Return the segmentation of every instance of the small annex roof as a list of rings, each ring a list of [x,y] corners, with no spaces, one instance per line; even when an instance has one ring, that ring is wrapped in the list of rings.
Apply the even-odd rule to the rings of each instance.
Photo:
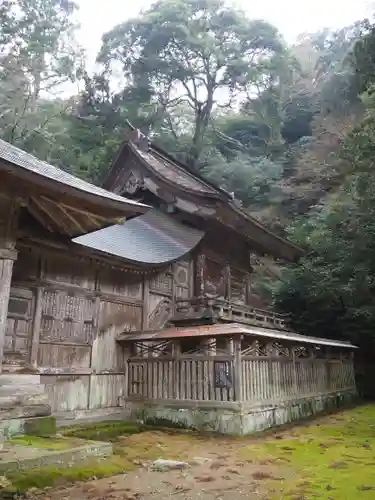
[[[272,329],[269,329],[236,323],[218,323],[220,324],[183,327],[175,327],[145,332],[131,332],[120,335],[116,340],[120,342],[138,342],[175,339],[193,337],[212,337],[224,335],[233,335],[238,334],[242,335],[266,338],[282,340],[318,345],[334,347],[355,349],[357,347],[348,342],[328,339],[305,336],[291,332]]]
[[[82,246],[136,263],[150,265],[165,264],[181,258],[195,247],[203,237],[204,233],[176,221],[165,214],[153,209],[145,214],[127,221],[122,224],[118,224],[75,238],[73,242]]]
[[[30,174],[38,183],[37,179],[44,180],[53,184],[61,189],[68,187],[84,196],[84,194],[111,202],[119,208],[129,206],[136,208],[141,208],[143,213],[148,207],[141,203],[128,199],[85,181],[59,168],[53,166],[20,149],[9,143],[0,139],[0,171],[4,170],[8,167],[17,167],[17,172],[11,171],[18,176],[23,171],[26,175]]]

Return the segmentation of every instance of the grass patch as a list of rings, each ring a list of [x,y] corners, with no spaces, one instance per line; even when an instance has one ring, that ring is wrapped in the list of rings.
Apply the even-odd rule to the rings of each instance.
[[[266,439],[262,442],[258,440],[242,449],[241,453],[244,458],[255,458],[261,462],[270,459],[276,459],[290,470],[289,478],[280,483],[269,481],[270,489],[277,493],[269,495],[270,499],[318,498],[327,499],[375,499],[375,405],[370,405],[333,415],[314,424],[296,428],[286,433]]]

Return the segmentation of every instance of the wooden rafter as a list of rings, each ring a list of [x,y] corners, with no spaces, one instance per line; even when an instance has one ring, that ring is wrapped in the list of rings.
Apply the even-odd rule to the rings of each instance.
[[[67,208],[61,204],[56,204],[56,206],[59,210],[63,211],[62,212],[65,216],[67,218],[77,227],[78,231],[82,233],[83,235],[87,230],[87,228],[84,228],[76,218],[72,215],[71,211]]]
[[[41,198],[33,197],[32,200],[33,202],[37,207],[53,224],[56,228],[61,230],[62,227],[64,231],[64,232],[71,236],[73,236],[74,233],[71,231],[69,227],[67,227],[63,220],[55,217],[47,207],[46,204],[46,199],[42,200]],[[50,207],[49,205],[50,210],[52,208],[51,206],[53,202],[50,202]]]

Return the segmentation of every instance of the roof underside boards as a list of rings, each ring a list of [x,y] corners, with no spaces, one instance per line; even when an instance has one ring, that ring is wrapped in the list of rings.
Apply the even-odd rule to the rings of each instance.
[[[42,180],[49,182],[49,186],[61,191],[62,195],[66,187],[77,196],[84,196],[92,202],[100,203],[110,205],[124,214],[131,210],[136,213],[143,213],[149,208],[145,205],[112,193],[74,176],[62,170],[36,158],[32,155],[0,139],[0,158],[4,163],[0,162],[0,170],[6,170],[9,165],[17,168],[9,172],[16,177],[20,177],[24,174],[28,174],[28,179],[33,180],[36,184]]]
[[[165,339],[174,339],[192,337],[213,337],[223,335],[232,335],[239,334],[249,336],[260,337],[309,344],[342,348],[348,348],[353,349],[357,347],[347,342],[321,338],[310,337],[294,333],[239,324],[240,323],[228,323],[224,324],[220,324],[173,328],[168,328],[163,330],[144,332],[124,333],[116,339],[121,342],[142,341],[153,341]]]
[[[177,260],[193,249],[203,237],[204,233],[177,222],[170,217],[155,210],[151,210],[145,214],[127,221],[123,224],[119,224],[75,238],[73,242],[91,249],[128,260],[135,263],[154,265],[163,264]]]

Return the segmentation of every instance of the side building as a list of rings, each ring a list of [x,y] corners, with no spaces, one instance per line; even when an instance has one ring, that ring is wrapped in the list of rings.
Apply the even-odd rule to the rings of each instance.
[[[201,401],[223,405],[224,391],[215,387],[218,377],[228,372],[226,404],[231,405],[263,401],[267,393],[252,395],[244,370],[240,378],[236,371],[245,360],[251,373],[252,367],[243,356],[255,348],[258,362],[271,352],[280,357],[287,350],[288,370],[296,367],[295,356],[298,351],[309,359],[313,379],[303,387],[279,366],[272,379],[259,374],[259,383],[277,388],[282,384],[296,400],[309,393],[346,396],[355,394],[351,355],[354,347],[344,342],[303,338],[289,331],[285,319],[269,310],[252,306],[251,254],[265,254],[291,262],[301,256],[301,250],[275,235],[249,216],[229,194],[208,183],[151,144],[135,130],[134,136],[124,144],[102,188],[94,186],[41,161],[5,142],[0,140],[0,383],[1,427],[8,432],[19,432],[25,418],[51,413],[67,423],[83,418],[123,418],[140,411],[140,401],[159,401],[155,408],[182,407],[182,400],[195,407]],[[182,372],[181,363],[189,363],[184,357],[191,356],[189,370],[198,358],[207,365],[197,365],[194,374]],[[322,362],[305,346],[312,346],[325,354]],[[317,385],[317,375],[326,373],[322,387]],[[279,342],[298,346],[286,350]],[[180,386],[190,381],[189,393]],[[267,400],[276,400],[276,394],[271,391]],[[211,364],[219,361],[224,356],[224,366]],[[339,362],[331,369],[331,359]],[[206,378],[208,387],[200,387]]]

